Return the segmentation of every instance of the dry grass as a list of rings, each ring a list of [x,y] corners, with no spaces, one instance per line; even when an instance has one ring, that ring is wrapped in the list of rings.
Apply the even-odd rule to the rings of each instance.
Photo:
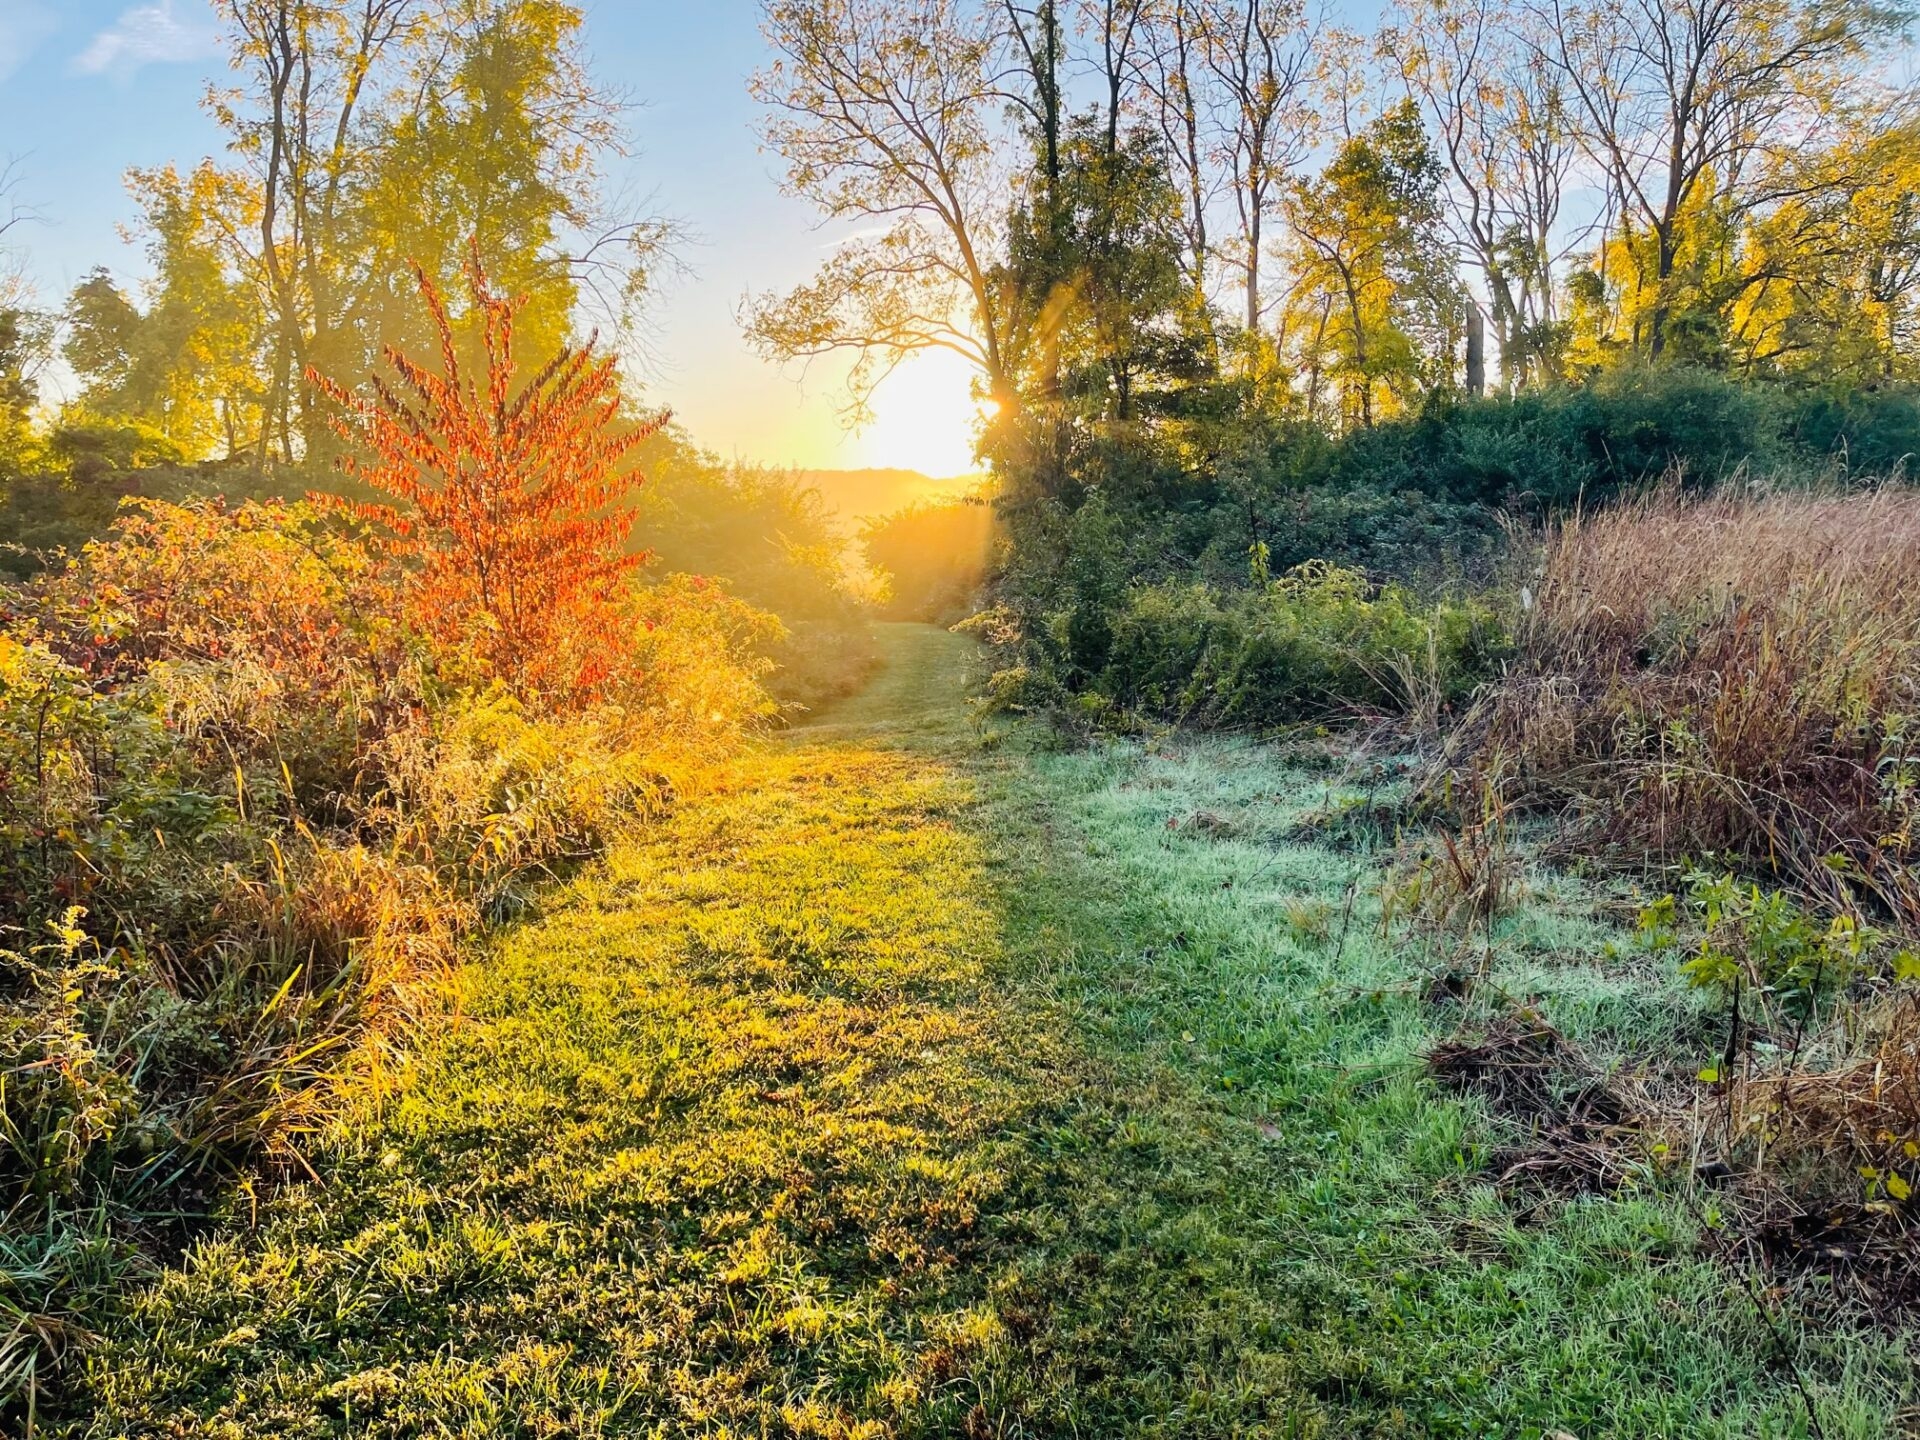
[[[1725,913],[1722,929],[1749,927],[1766,965],[1708,925],[1707,949],[1727,950],[1715,982],[1728,1000],[1725,1035],[1695,1103],[1651,1106],[1640,1121],[1727,1186],[1722,1198],[1755,1251],[1782,1265],[1845,1280],[1882,1310],[1920,1299],[1920,1272],[1912,1262],[1913,1190],[1920,1189],[1920,1011],[1898,947],[1920,924],[1915,741],[1920,705],[1920,492],[1894,486],[1856,493],[1727,491],[1697,498],[1666,488],[1634,503],[1572,519],[1547,535],[1517,631],[1517,663],[1457,729],[1425,791],[1432,800],[1497,791],[1505,804],[1562,818],[1565,851],[1644,867],[1709,860],[1799,894],[1808,912],[1775,894],[1766,913],[1808,917],[1790,927]],[[1860,935],[1858,962],[1830,968],[1822,913],[1839,916],[1840,938]],[[1760,902],[1760,889],[1727,878],[1727,894]]]
[[[1482,1095],[1492,1110],[1518,1127],[1521,1138],[1492,1156],[1490,1166],[1503,1185],[1530,1185],[1561,1193],[1610,1192],[1645,1170],[1637,1138],[1646,1100],[1623,1094],[1623,1082],[1603,1076],[1578,1048],[1535,1013],[1519,1012],[1500,1016],[1474,1034],[1453,1036],[1432,1046],[1424,1057],[1431,1073],[1451,1090]]]
[[[1620,853],[1662,861],[1723,854],[1781,877],[1826,901],[1846,905],[1852,892],[1866,893],[1904,922],[1920,924],[1920,878],[1914,870],[1916,692],[1920,675],[1920,492],[1889,488],[1865,493],[1719,494],[1699,499],[1664,490],[1638,503],[1574,519],[1552,533],[1518,637],[1520,657],[1509,680],[1484,699],[1448,747],[1449,770],[1503,774],[1508,798],[1537,807],[1566,805],[1586,837]]]

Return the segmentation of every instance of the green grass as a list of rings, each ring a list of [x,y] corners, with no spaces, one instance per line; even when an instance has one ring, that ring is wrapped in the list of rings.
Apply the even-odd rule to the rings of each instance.
[[[985,744],[961,703],[969,652],[938,631],[888,627],[889,668],[872,687],[718,776],[713,789],[561,891],[461,977],[462,1021],[432,1036],[388,1087],[361,1094],[312,1155],[324,1181],[273,1194],[151,1281],[89,1357],[76,1403],[48,1431],[91,1436],[682,1436],[1801,1435],[1809,1432],[1793,1374],[1738,1279],[1705,1258],[1687,1210],[1658,1189],[1614,1199],[1534,1204],[1495,1193],[1483,1171],[1494,1122],[1424,1080],[1416,1058],[1441,1023],[1415,992],[1434,956],[1378,933],[1373,860],[1294,836],[1299,816],[1338,793],[1252,744],[1202,740],[1048,753],[1022,732]],[[1686,1033],[1686,998],[1655,980],[1591,964],[1608,933],[1576,888],[1541,892],[1497,932],[1498,978],[1586,1040],[1650,1024]],[[1914,1396],[1910,1362],[1886,1341],[1819,1328],[1779,1317],[1828,1437],[1882,1435]]]

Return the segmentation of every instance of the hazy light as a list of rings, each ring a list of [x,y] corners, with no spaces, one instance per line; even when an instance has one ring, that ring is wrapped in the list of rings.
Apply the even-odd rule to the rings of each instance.
[[[971,397],[977,370],[960,356],[936,350],[907,359],[879,388],[871,401],[875,420],[855,438],[860,464],[871,467],[911,469],[937,479],[969,474],[978,468],[973,455],[974,438],[986,409]]]

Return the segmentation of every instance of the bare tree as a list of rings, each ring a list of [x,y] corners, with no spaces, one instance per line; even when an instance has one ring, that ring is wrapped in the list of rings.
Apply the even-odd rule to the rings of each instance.
[[[1403,0],[1380,35],[1377,46],[1384,66],[1424,113],[1448,172],[1449,212],[1456,238],[1482,278],[1499,355],[1502,381],[1510,387],[1551,369],[1557,316],[1554,278],[1558,264],[1581,237],[1562,234],[1563,197],[1578,148],[1566,119],[1559,73],[1520,28],[1526,19],[1502,0]]]
[[[1314,70],[1317,31],[1297,0],[1203,0],[1204,62],[1215,99],[1214,118],[1217,151],[1237,222],[1236,246],[1221,253],[1223,262],[1240,275],[1245,295],[1245,324],[1250,333],[1260,329],[1265,306],[1262,284],[1262,259],[1266,243],[1265,223],[1279,202],[1281,189],[1292,170],[1310,154],[1312,118],[1308,101]]]
[[[1129,107],[1131,85],[1137,77],[1140,53],[1148,33],[1149,11],[1147,0],[1080,0],[1082,31],[1089,37],[1094,55],[1093,63],[1104,94],[1105,148],[1109,158],[1118,151],[1122,112]]]
[[[0,161],[0,240],[23,224],[38,220],[40,215],[38,210],[22,202],[19,195],[21,181],[20,162],[17,157],[9,156]]]
[[[1195,293],[1205,295],[1209,279],[1210,235],[1209,214],[1218,196],[1219,178],[1210,153],[1211,138],[1205,129],[1208,102],[1204,64],[1205,28],[1199,0],[1160,0],[1148,13],[1145,39],[1136,56],[1137,81],[1148,120],[1158,131],[1172,176],[1183,199],[1182,220],[1185,242],[1183,261]]]
[[[811,281],[788,293],[749,296],[742,317],[749,337],[765,355],[786,359],[848,353],[854,358],[848,385],[856,409],[863,409],[875,386],[908,354],[936,348],[959,354],[977,366],[996,398],[1013,399],[1007,323],[993,278],[1011,185],[997,152],[991,122],[1008,97],[995,68],[1002,38],[989,15],[965,0],[764,0],[762,29],[777,58],[751,80],[752,93],[768,110],[762,138],[787,161],[787,192],[810,200],[830,219],[864,224],[835,250]]]

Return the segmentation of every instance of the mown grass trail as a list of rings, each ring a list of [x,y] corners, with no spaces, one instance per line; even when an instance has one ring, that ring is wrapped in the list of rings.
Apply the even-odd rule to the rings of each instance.
[[[1887,1344],[1786,1326],[1794,1367],[1735,1281],[1703,1256],[1686,1213],[1658,1195],[1532,1206],[1497,1195],[1482,1172],[1490,1122],[1429,1085],[1413,1060],[1431,1033],[1404,956],[1361,915],[1340,945],[1324,918],[1367,864],[1295,829],[1326,788],[1252,745],[1114,743],[1067,754],[979,742],[963,704],[964,643],[929,629],[890,627],[888,671],[863,695],[738,763],[677,815],[566,887],[462,977],[464,1021],[433,1037],[393,1088],[360,1098],[315,1158],[326,1181],[275,1195],[155,1280],[89,1361],[84,1414],[53,1428],[98,1436],[708,1436],[1795,1435],[1809,1432],[1793,1366],[1817,1397],[1826,1436],[1885,1434],[1912,1378]],[[1565,915],[1506,938],[1547,999],[1606,1023],[1657,1022],[1661,1002],[1555,975],[1550,955],[1595,938]]]

